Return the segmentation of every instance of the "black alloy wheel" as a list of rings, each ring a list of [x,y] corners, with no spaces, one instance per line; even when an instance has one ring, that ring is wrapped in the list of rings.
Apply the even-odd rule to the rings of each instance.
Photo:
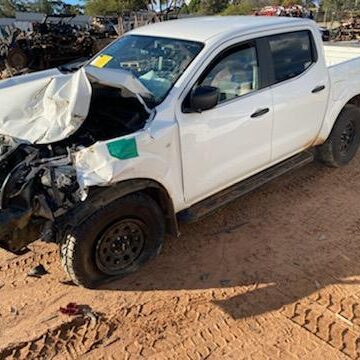
[[[109,275],[115,275],[132,264],[139,256],[143,249],[146,240],[145,238],[146,230],[144,232],[145,224],[139,220],[135,219],[123,219],[110,226],[103,234],[98,241],[96,248],[96,263],[100,270]]]

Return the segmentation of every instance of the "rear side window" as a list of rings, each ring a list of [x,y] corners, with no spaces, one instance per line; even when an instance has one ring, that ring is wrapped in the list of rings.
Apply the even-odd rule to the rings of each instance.
[[[281,34],[269,37],[268,39],[274,68],[275,82],[276,83],[295,77],[302,73],[313,64],[316,60],[315,48],[313,46],[312,36],[310,31],[299,31],[296,32]]]

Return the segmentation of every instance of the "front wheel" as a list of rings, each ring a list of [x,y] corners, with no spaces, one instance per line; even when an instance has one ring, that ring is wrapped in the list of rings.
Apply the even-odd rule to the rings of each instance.
[[[321,162],[330,167],[340,167],[349,163],[353,158],[355,156],[360,144],[360,110],[358,107],[349,104],[344,107],[339,116],[326,142],[318,148],[318,157]]]
[[[61,245],[61,257],[63,266],[73,282],[84,287],[93,288],[104,282],[130,273],[159,253],[162,245],[165,229],[163,213],[155,201],[145,194],[133,194],[117,200],[102,208],[97,211],[81,224],[69,231]]]

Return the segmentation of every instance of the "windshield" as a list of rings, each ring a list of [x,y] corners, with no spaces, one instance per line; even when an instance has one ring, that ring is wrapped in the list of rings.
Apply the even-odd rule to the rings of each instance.
[[[153,95],[156,103],[163,101],[180,76],[201,50],[203,48],[203,44],[195,42],[158,37],[128,35],[120,39],[105,49],[89,64],[100,68],[117,69],[124,69],[130,71]]]

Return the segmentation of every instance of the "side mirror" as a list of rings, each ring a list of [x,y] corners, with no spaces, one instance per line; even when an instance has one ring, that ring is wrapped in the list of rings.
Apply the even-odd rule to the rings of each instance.
[[[200,112],[214,108],[218,104],[219,94],[219,89],[215,87],[209,86],[201,86],[192,90],[190,97],[190,107],[192,111],[196,112]]]

